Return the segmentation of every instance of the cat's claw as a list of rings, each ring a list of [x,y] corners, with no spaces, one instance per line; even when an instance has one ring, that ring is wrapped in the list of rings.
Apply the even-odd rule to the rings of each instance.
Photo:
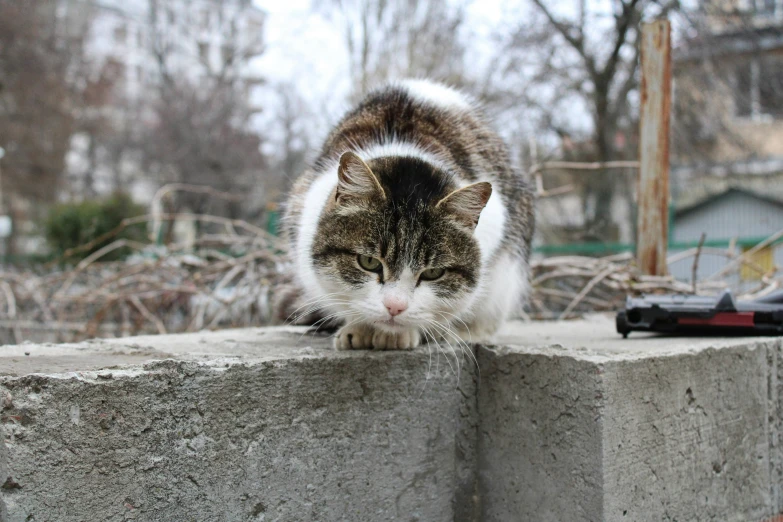
[[[421,338],[418,329],[411,329],[397,333],[390,333],[378,330],[373,336],[372,341],[373,347],[377,350],[409,350],[414,348],[420,344]]]
[[[368,349],[372,348],[374,329],[368,326],[359,324],[343,326],[337,333],[334,338],[334,347],[338,350],[353,350]]]

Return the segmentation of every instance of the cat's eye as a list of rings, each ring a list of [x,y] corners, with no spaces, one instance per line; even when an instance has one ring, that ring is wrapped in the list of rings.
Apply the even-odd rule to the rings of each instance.
[[[382,272],[382,265],[379,259],[370,256],[362,255],[358,255],[358,258],[357,258],[359,266],[363,269],[372,272]]]
[[[442,277],[445,273],[445,268],[430,268],[423,271],[420,276],[421,279],[427,281],[433,281],[438,279]]]

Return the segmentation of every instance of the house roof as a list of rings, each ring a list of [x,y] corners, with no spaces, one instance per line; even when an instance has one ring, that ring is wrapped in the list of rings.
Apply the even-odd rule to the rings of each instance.
[[[675,211],[675,217],[680,218],[702,209],[734,195],[743,195],[779,207],[783,210],[783,199],[779,199],[765,194],[761,194],[745,188],[735,187],[729,187],[718,193],[708,195],[686,206],[679,208]]]

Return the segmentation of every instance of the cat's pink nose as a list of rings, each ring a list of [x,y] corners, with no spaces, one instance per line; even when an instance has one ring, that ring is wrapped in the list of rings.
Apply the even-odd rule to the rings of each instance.
[[[408,306],[407,301],[398,297],[390,297],[384,297],[383,303],[392,317],[396,316],[400,314],[406,310]]]

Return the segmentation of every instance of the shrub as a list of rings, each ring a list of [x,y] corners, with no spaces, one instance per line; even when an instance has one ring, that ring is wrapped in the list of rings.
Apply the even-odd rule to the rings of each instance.
[[[80,203],[69,203],[57,205],[51,209],[44,225],[46,239],[54,254],[61,256],[69,249],[86,244],[115,229],[124,219],[144,214],[146,208],[134,203],[128,195],[120,193],[105,199],[85,201]],[[102,241],[86,251],[77,253],[69,260],[78,260],[85,257],[115,240],[123,238],[141,241],[145,238],[144,225],[134,225],[125,229],[116,236]],[[131,252],[127,247],[113,251],[100,259],[105,260],[117,260],[126,256]]]

